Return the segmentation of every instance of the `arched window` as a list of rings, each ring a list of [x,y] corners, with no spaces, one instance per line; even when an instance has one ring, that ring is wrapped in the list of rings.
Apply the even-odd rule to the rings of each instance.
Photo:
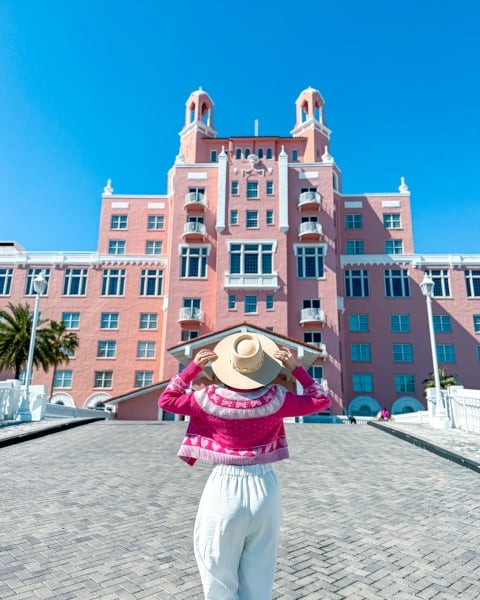
[[[272,154],[272,149],[270,148],[269,147],[266,151],[266,159],[272,159],[273,153]]]
[[[257,155],[259,159],[263,158],[264,153],[263,149],[260,148],[259,150],[258,148]]]
[[[241,149],[239,148],[237,148],[235,152],[235,158],[237,159],[241,159],[242,153]]]
[[[251,152],[249,148],[246,148],[244,152],[244,153],[245,158],[249,158],[247,157],[249,156]]]

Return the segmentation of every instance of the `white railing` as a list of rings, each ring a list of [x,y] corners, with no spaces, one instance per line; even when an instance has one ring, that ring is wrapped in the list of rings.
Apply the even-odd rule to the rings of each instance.
[[[199,234],[203,236],[206,234],[206,227],[204,223],[199,222],[191,221],[193,222],[189,222],[185,223],[184,228],[184,235],[193,234]]]
[[[225,274],[225,288],[238,289],[278,289],[278,274]]]
[[[306,191],[299,194],[298,207],[306,204],[316,204],[321,205],[321,197],[319,193],[314,191]]]
[[[198,321],[203,323],[204,319],[204,315],[203,311],[199,308],[193,307],[182,307],[179,312],[179,316],[178,321],[190,321],[188,320]]]
[[[11,421],[16,419],[21,401],[21,385],[19,380],[7,380],[0,382],[0,421]]]
[[[322,226],[320,223],[312,221],[306,221],[308,222],[303,222],[299,224],[299,234],[300,236],[308,234],[315,234],[322,235]]]
[[[325,320],[325,315],[323,310],[319,308],[305,308],[301,310],[300,323],[311,322],[323,323]]]
[[[461,386],[451,386],[446,394],[448,414],[452,422],[452,426],[468,432],[480,433],[480,390],[466,389]]]
[[[201,193],[197,192],[188,192],[185,198],[185,203],[184,201],[185,206],[188,205],[194,204],[199,205],[206,207],[207,204],[205,195]]]

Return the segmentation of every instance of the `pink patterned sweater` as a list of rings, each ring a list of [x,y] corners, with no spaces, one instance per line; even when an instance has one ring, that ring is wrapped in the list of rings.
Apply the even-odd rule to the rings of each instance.
[[[245,465],[275,462],[287,458],[289,454],[283,421],[285,417],[303,416],[326,410],[330,405],[330,399],[319,384],[299,365],[292,373],[304,389],[304,396],[287,391],[282,386],[272,385],[255,391],[242,391],[211,385],[200,390],[187,392],[189,385],[202,370],[192,361],[183,372],[173,377],[159,398],[158,405],[169,412],[189,416],[190,420],[185,437],[177,455],[191,466],[199,459],[214,463]]]

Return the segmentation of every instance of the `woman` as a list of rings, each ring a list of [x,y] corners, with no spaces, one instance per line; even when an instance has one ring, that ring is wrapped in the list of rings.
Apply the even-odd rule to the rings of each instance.
[[[191,417],[178,456],[192,466],[198,458],[215,464],[205,487],[199,505],[194,531],[194,549],[206,600],[267,600],[271,598],[281,521],[281,503],[279,487],[271,463],[288,458],[288,449],[283,421],[285,417],[302,416],[322,411],[330,407],[330,400],[321,387],[297,362],[288,348],[279,349],[270,338],[260,334],[242,333],[228,336],[219,342],[213,351],[202,349],[184,371],[173,377],[157,403],[162,409]],[[287,368],[304,388],[304,396],[292,393],[273,382],[283,367]],[[215,374],[223,385],[209,385],[195,391],[188,391],[189,386],[210,361]]]

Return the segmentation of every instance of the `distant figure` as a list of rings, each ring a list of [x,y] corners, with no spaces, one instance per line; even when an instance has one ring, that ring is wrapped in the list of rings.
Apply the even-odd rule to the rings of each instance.
[[[350,424],[356,424],[357,422],[354,416],[349,416],[349,420],[348,418]]]
[[[377,415],[375,420],[380,421],[393,421],[392,417],[390,413],[386,407],[384,407]]]

